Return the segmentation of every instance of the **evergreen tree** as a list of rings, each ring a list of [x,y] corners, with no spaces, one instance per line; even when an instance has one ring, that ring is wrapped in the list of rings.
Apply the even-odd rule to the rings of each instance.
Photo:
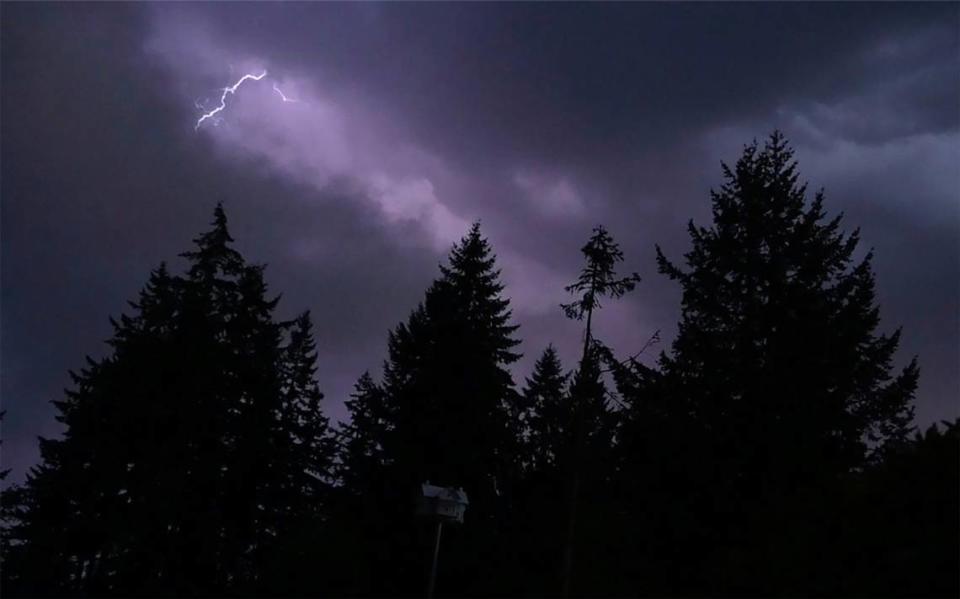
[[[527,469],[532,472],[542,472],[555,470],[558,466],[559,457],[565,445],[569,445],[569,434],[571,418],[570,403],[567,394],[568,375],[564,374],[560,360],[554,347],[549,345],[535,364],[532,376],[528,378],[523,393],[526,450],[524,452]]]
[[[774,133],[763,147],[748,145],[733,170],[723,164],[725,183],[712,193],[713,227],[687,226],[694,246],[685,255],[685,268],[676,266],[657,249],[660,270],[682,286],[682,316],[671,353],[661,355],[659,372],[635,366],[628,393],[633,393],[628,445],[648,452],[632,474],[640,485],[667,488],[684,502],[649,496],[647,509],[674,523],[672,551],[685,546],[686,558],[673,567],[671,579],[689,582],[689,592],[778,592],[779,551],[759,542],[771,521],[791,521],[776,512],[803,492],[829,494],[839,480],[905,442],[909,434],[918,370],[915,360],[895,374],[891,364],[901,333],[880,334],[870,251],[857,261],[858,230],[847,236],[840,231],[841,215],[827,220],[821,191],[808,203],[805,185],[799,184],[793,153],[781,133]],[[656,449],[673,434],[675,451]],[[655,527],[635,534],[657,535]]]
[[[387,424],[385,414],[383,390],[378,386],[369,373],[365,372],[356,383],[350,398],[345,403],[350,419],[341,425],[339,436],[339,483],[344,490],[355,498],[361,498],[369,492],[368,485],[377,479],[384,465],[383,448],[381,444],[385,436]]]
[[[848,485],[844,510],[838,519],[850,527],[850,532],[828,554],[837,563],[852,564],[841,572],[841,592],[845,594],[952,597],[960,595],[960,544],[957,539],[960,528],[960,418],[934,425],[888,452],[882,462],[873,464]],[[818,547],[812,547],[810,553],[815,555]]]
[[[304,312],[291,325],[289,341],[282,349],[283,360],[280,369],[282,377],[280,410],[274,415],[276,427],[272,436],[275,458],[268,464],[276,483],[264,507],[266,540],[258,569],[257,593],[284,596],[315,593],[318,586],[316,564],[325,557],[317,542],[324,534],[327,521],[334,507],[334,472],[337,447],[335,436],[321,408],[323,397],[315,378],[316,349],[309,312]]]
[[[564,546],[561,586],[561,594],[568,597],[571,590],[575,541],[578,534],[578,515],[584,476],[588,476],[593,498],[603,495],[600,485],[605,481],[601,467],[605,452],[613,443],[614,420],[609,410],[607,390],[602,378],[601,360],[609,352],[592,336],[593,313],[601,307],[601,299],[605,297],[617,298],[634,289],[641,278],[635,273],[619,278],[615,271],[616,264],[623,260],[623,254],[618,245],[602,225],[593,229],[592,237],[581,249],[586,263],[577,281],[566,288],[569,293],[579,294],[575,301],[561,306],[570,319],[585,320],[581,360],[570,384],[572,448],[563,467],[569,482],[568,497],[569,508]]]
[[[109,356],[72,375],[74,383],[65,400],[54,402],[66,431],[61,439],[41,439],[42,462],[31,470],[18,499],[21,511],[11,529],[18,542],[4,571],[4,582],[16,592],[27,594],[127,594],[131,593],[196,594],[242,593],[256,590],[278,538],[302,519],[318,493],[330,451],[325,448],[326,420],[316,411],[320,397],[313,381],[313,358],[308,319],[301,318],[292,329],[290,343],[283,344],[292,325],[272,319],[277,299],[267,299],[262,267],[247,265],[231,245],[224,209],[218,205],[212,230],[195,240],[196,250],[184,254],[190,264],[186,276],[171,276],[164,265],[154,271],[130,314],[115,321]]]
[[[538,359],[521,395],[522,403],[520,420],[522,424],[522,475],[514,489],[508,537],[504,544],[503,552],[510,555],[512,585],[511,594],[539,596],[546,589],[555,587],[558,574],[557,546],[562,542],[562,534],[558,527],[564,518],[563,491],[565,487],[560,464],[565,464],[573,446],[571,433],[572,413],[568,389],[569,375],[565,374],[555,348],[550,344]]]
[[[0,491],[0,573],[8,567],[8,559],[11,546],[17,543],[18,539],[12,539],[9,533],[13,532],[13,528],[22,516],[23,502],[19,485],[11,485]],[[11,469],[2,469],[0,473],[0,482],[4,481]],[[7,411],[3,410],[0,414],[0,422],[1,424]]]
[[[871,451],[907,439],[912,418],[912,401],[918,371],[915,360],[894,376],[891,364],[900,339],[899,329],[891,335],[878,334],[879,311],[875,301],[871,251],[854,263],[860,230],[845,236],[839,229],[842,215],[825,222],[822,191],[808,205],[804,185],[799,185],[793,154],[782,134],[776,132],[761,150],[754,144],[747,147],[733,170],[723,165],[726,181],[718,192],[713,192],[714,227],[688,226],[694,247],[685,255],[687,270],[671,264],[658,249],[659,269],[683,287],[682,318],[672,354],[662,356],[663,371],[690,412],[711,429],[722,455],[735,455],[739,463],[756,470],[740,473],[759,484],[808,480],[823,473],[841,473],[864,465]]]
[[[428,479],[438,485],[461,486],[479,500],[480,512],[485,501],[499,495],[499,486],[506,485],[515,457],[505,452],[515,438],[517,424],[509,419],[517,400],[508,366],[520,357],[511,351],[519,342],[511,337],[517,327],[510,323],[509,301],[500,297],[503,288],[488,244],[476,223],[466,237],[451,252],[448,266],[441,266],[442,275],[428,290],[424,304],[412,314],[407,324],[399,326],[389,339],[389,360],[385,372],[385,393],[393,421],[385,444],[386,458],[418,483]]]
[[[292,509],[295,513],[321,515],[333,482],[332,473],[337,446],[336,440],[321,406],[324,395],[320,390],[316,378],[316,346],[312,332],[312,324],[309,312],[305,312],[296,319],[290,332],[289,342],[284,348],[282,402],[282,408],[277,415],[288,456],[278,467],[285,468],[288,479],[286,509]]]
[[[389,530],[380,536],[383,593],[423,592],[432,533],[423,523],[414,520],[415,502],[423,482],[465,489],[471,502],[464,525],[444,533],[444,554],[437,585],[439,590],[453,583],[461,590],[494,592],[492,575],[498,571],[493,557],[509,500],[511,482],[517,475],[519,424],[516,420],[518,398],[507,366],[518,359],[508,300],[504,298],[494,256],[477,223],[453,249],[440,277],[431,285],[422,304],[390,334],[382,389],[384,425],[371,441],[381,448],[386,470],[383,486],[389,493],[372,517],[385,520]]]
[[[341,423],[337,435],[337,464],[335,468],[338,485],[333,491],[328,521],[321,534],[332,541],[329,545],[331,552],[322,556],[324,562],[331,565],[322,590],[336,595],[361,596],[389,594],[392,588],[386,581],[381,564],[390,562],[384,551],[390,548],[385,533],[395,528],[394,511],[388,507],[397,501],[387,475],[383,444],[388,424],[386,416],[383,390],[366,371],[358,380],[350,397],[345,403],[350,419]]]

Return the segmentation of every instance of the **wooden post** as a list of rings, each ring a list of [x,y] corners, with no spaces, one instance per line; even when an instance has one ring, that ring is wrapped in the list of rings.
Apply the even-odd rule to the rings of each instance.
[[[435,583],[439,551],[442,528],[442,521],[438,521],[437,524],[434,549],[431,569],[427,591],[426,599],[432,599],[434,595]]]

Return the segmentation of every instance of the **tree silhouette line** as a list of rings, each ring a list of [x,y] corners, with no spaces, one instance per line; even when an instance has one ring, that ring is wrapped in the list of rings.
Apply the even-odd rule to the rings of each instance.
[[[582,249],[585,266],[562,310],[584,326],[581,359],[569,370],[549,345],[519,389],[509,369],[520,343],[493,251],[476,223],[452,251],[418,306],[387,337],[388,356],[378,377],[364,372],[346,403],[350,418],[334,427],[324,415],[310,315],[280,321],[259,265],[250,264],[233,248],[223,207],[217,205],[211,230],[195,239],[182,275],[159,265],[127,313],[114,320],[109,355],[71,374],[73,385],[55,405],[64,436],[40,440],[41,462],[2,494],[2,589],[5,596],[419,596],[426,583],[433,529],[414,515],[421,482],[463,488],[471,499],[464,524],[445,530],[436,593],[447,596],[957,596],[959,587],[960,429],[956,421],[917,432],[911,407],[920,372],[916,361],[893,367],[901,332],[880,333],[870,251],[858,259],[859,232],[843,233],[840,216],[827,218],[822,192],[809,199],[787,141],[777,131],[762,145],[749,145],[712,195],[713,223],[688,226],[691,248],[678,264],[657,249],[658,270],[683,290],[678,335],[652,366],[616,354],[593,333],[604,303],[635,290],[640,277],[616,273],[624,256],[609,232],[598,226]]]

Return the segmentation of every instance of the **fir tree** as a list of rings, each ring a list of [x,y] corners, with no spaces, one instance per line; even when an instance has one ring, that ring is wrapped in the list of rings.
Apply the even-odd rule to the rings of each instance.
[[[827,220],[821,191],[809,202],[789,146],[781,133],[774,133],[763,146],[748,145],[733,169],[723,165],[724,184],[712,193],[713,223],[709,228],[688,224],[693,247],[685,255],[685,266],[674,265],[657,249],[660,271],[682,286],[682,316],[670,354],[661,354],[659,373],[636,365],[624,392],[632,394],[625,444],[639,456],[623,462],[625,478],[635,480],[634,498],[643,497],[634,513],[654,514],[633,534],[655,539],[646,558],[683,550],[685,559],[666,565],[664,584],[683,579],[686,592],[782,593],[790,553],[769,540],[770,523],[808,522],[779,530],[778,543],[816,527],[787,508],[835,494],[841,481],[905,442],[911,429],[912,399],[919,374],[915,359],[897,373],[891,365],[901,333],[880,334],[870,251],[857,258],[859,230],[847,235],[840,230],[842,215]],[[808,585],[789,592],[822,592]],[[662,531],[662,521],[672,522],[670,531]]]
[[[396,517],[409,519],[410,514],[397,513],[393,507],[398,501],[396,490],[387,474],[383,443],[388,430],[383,390],[366,371],[358,380],[350,397],[345,403],[350,419],[341,423],[337,432],[337,462],[334,470],[338,484],[332,491],[328,520],[321,534],[331,539],[331,551],[322,558],[330,566],[325,589],[334,594],[355,596],[389,594],[394,587],[388,583],[382,564],[390,559],[384,554],[392,548],[387,533],[397,529]]]
[[[391,530],[380,536],[380,544],[390,555],[390,566],[379,578],[390,586],[379,592],[397,593],[422,589],[425,580],[420,574],[429,543],[427,531],[411,520],[422,482],[463,488],[471,499],[466,524],[445,534],[444,565],[439,575],[438,588],[442,589],[449,580],[457,580],[459,588],[491,592],[496,563],[476,556],[494,553],[509,497],[511,482],[517,475],[519,422],[515,420],[518,398],[508,366],[518,359],[508,300],[501,296],[503,289],[492,251],[476,223],[450,254],[448,265],[441,266],[441,275],[429,288],[422,304],[390,334],[382,390],[384,424],[370,442],[381,448],[386,471],[383,486],[390,494],[372,516],[388,521]]]
[[[316,563],[326,563],[326,550],[316,541],[325,537],[327,523],[335,504],[333,484],[336,448],[336,439],[321,408],[323,397],[316,380],[316,349],[309,312],[304,312],[290,324],[288,341],[282,349],[280,409],[275,412],[271,449],[275,455],[268,463],[271,479],[275,481],[262,503],[264,540],[256,568],[257,578],[255,589],[258,594],[283,595],[315,594],[318,586]]]
[[[386,432],[386,424],[383,390],[378,386],[369,373],[365,372],[358,380],[350,397],[345,403],[349,414],[349,420],[342,424],[338,435],[340,456],[338,468],[340,486],[356,499],[362,497],[370,490],[366,487],[376,479],[384,465],[382,442]]]
[[[560,360],[554,347],[549,345],[535,364],[532,375],[528,378],[523,393],[525,429],[525,443],[527,448],[525,452],[527,469],[534,472],[540,472],[557,469],[560,455],[569,444],[570,404],[567,394],[568,375],[564,374]]]
[[[602,226],[597,226],[587,244],[580,248],[586,263],[577,281],[566,288],[569,293],[580,294],[575,301],[561,306],[570,319],[585,320],[581,360],[570,385],[572,448],[563,467],[569,482],[568,499],[567,531],[564,546],[561,591],[563,597],[569,596],[571,588],[575,540],[578,533],[577,521],[583,477],[589,472],[592,481],[603,482],[594,466],[602,464],[604,451],[613,444],[612,434],[614,423],[608,408],[607,390],[602,379],[601,360],[609,352],[592,336],[593,313],[601,307],[601,299],[605,297],[617,298],[634,289],[641,278],[635,273],[620,278],[615,271],[616,264],[623,260],[623,254],[618,245]]]
[[[312,324],[309,312],[305,312],[296,319],[290,332],[289,342],[284,349],[282,407],[277,417],[281,419],[281,430],[290,456],[277,466],[287,468],[289,498],[285,503],[286,507],[302,514],[311,513],[320,515],[334,481],[331,475],[337,446],[335,437],[322,410],[321,403],[324,397],[316,381],[316,346],[312,332]]]
[[[131,304],[133,313],[115,320],[110,355],[75,374],[65,400],[54,402],[66,431],[62,439],[41,439],[42,464],[32,469],[18,498],[21,509],[12,529],[18,541],[3,577],[18,593],[123,594],[129,593],[210,594],[250,592],[257,588],[278,538],[312,510],[329,457],[325,420],[317,410],[320,396],[313,381],[313,347],[307,318],[298,319],[287,345],[283,344],[291,325],[273,320],[277,299],[267,299],[262,267],[250,265],[232,248],[223,207],[217,206],[212,230],[198,238],[185,276],[171,276],[164,265],[153,272],[138,301]]]
[[[468,235],[451,252],[448,266],[441,266],[442,275],[428,290],[424,303],[390,337],[384,389],[393,421],[385,446],[387,459],[412,476],[439,484],[464,487],[479,499],[496,497],[514,465],[515,456],[505,453],[515,437],[517,424],[509,419],[517,400],[508,366],[520,357],[512,350],[519,342],[511,337],[517,327],[510,323],[509,301],[500,297],[503,288],[487,241],[480,234],[479,225],[474,225]]]
[[[879,311],[875,301],[872,251],[855,261],[859,230],[845,236],[839,229],[842,215],[826,220],[821,191],[807,204],[805,185],[799,184],[793,154],[782,134],[775,132],[761,150],[756,144],[747,147],[733,170],[723,165],[725,182],[718,192],[712,192],[714,224],[711,228],[688,226],[694,247],[686,254],[686,270],[671,264],[658,249],[659,269],[683,287],[682,317],[672,353],[662,357],[662,368],[677,397],[710,431],[720,450],[754,472],[740,472],[759,484],[808,480],[821,474],[840,473],[863,466],[872,451],[906,439],[911,428],[913,395],[919,371],[914,360],[898,374],[892,374],[892,361],[901,333],[878,334]]]
[[[568,393],[569,375],[565,373],[555,348],[550,344],[537,360],[521,394],[520,420],[522,424],[522,475],[514,488],[511,508],[508,514],[508,530],[501,552],[509,556],[509,577],[512,583],[507,592],[518,595],[541,595],[544,589],[555,588],[559,572],[556,547],[562,543],[563,535],[558,525],[564,521],[564,497],[565,482],[561,468],[566,464],[573,447],[572,428],[572,406]]]

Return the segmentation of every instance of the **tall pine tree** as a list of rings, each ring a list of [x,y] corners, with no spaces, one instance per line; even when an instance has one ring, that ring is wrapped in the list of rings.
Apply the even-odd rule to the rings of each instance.
[[[195,240],[197,248],[185,254],[190,266],[185,276],[172,276],[163,265],[155,271],[129,314],[115,321],[110,354],[102,360],[88,359],[88,366],[73,377],[74,385],[64,400],[54,402],[66,431],[61,439],[41,439],[42,463],[30,471],[20,496],[21,512],[10,533],[18,539],[4,565],[4,581],[8,589],[25,594],[127,594],[131,593],[208,594],[253,592],[260,585],[269,560],[285,531],[301,522],[318,496],[330,453],[325,420],[318,410],[320,395],[313,380],[313,349],[306,317],[290,324],[274,321],[276,299],[267,299],[262,267],[247,264],[233,248],[223,208],[218,205],[212,229]]]
[[[568,484],[568,510],[561,577],[561,594],[565,597],[569,596],[573,582],[574,550],[579,533],[578,526],[582,487],[589,488],[593,500],[603,495],[602,486],[606,479],[602,472],[606,450],[613,444],[613,430],[615,422],[609,409],[607,391],[603,380],[601,362],[608,351],[593,335],[593,316],[602,307],[601,298],[618,298],[633,290],[640,279],[636,272],[624,277],[618,277],[615,268],[623,259],[623,254],[618,245],[603,226],[594,227],[591,237],[581,249],[585,259],[585,264],[576,282],[565,288],[568,292],[577,295],[577,300],[561,306],[569,318],[584,322],[583,347],[579,365],[570,384],[572,447],[563,465]]]
[[[386,458],[416,484],[428,479],[435,484],[461,486],[477,499],[477,514],[482,513],[486,501],[492,501],[507,483],[517,457],[507,452],[513,445],[517,424],[509,419],[517,399],[508,365],[520,358],[512,350],[519,342],[511,336],[518,326],[510,324],[509,300],[501,297],[502,287],[490,248],[476,223],[466,237],[450,252],[449,265],[441,267],[442,276],[431,286],[421,307],[391,335],[384,387],[393,422],[385,444]]]
[[[384,541],[385,532],[396,526],[391,507],[397,500],[387,475],[383,443],[388,429],[383,390],[366,371],[358,380],[350,397],[345,403],[350,419],[341,423],[337,432],[337,462],[335,469],[338,485],[333,491],[329,520],[322,534],[332,540],[328,546],[333,550],[323,560],[331,566],[325,578],[325,590],[336,595],[361,596],[389,594],[392,587],[386,583],[381,563],[390,563],[389,555],[390,545]]]
[[[901,333],[878,334],[879,312],[875,298],[872,251],[856,260],[859,230],[845,236],[840,230],[842,215],[826,220],[821,191],[808,204],[805,185],[799,184],[793,153],[782,134],[775,132],[761,149],[755,144],[747,147],[733,170],[723,165],[726,182],[712,194],[714,225],[709,228],[688,225],[694,247],[685,255],[686,269],[674,265],[658,250],[660,270],[683,287],[682,317],[671,355],[663,355],[662,368],[680,402],[701,421],[718,444],[720,455],[735,456],[745,478],[764,485],[790,484],[863,466],[870,455],[888,444],[905,440],[910,430],[918,369],[915,360],[895,374],[891,364]]]
[[[569,436],[572,417],[567,389],[569,376],[563,372],[563,368],[555,348],[551,344],[544,351],[536,363],[523,391],[524,437],[525,452],[523,452],[526,471],[540,473],[556,470],[561,455],[569,444]]]
[[[692,246],[682,267],[673,264],[658,250],[659,270],[682,285],[682,316],[671,353],[661,355],[660,373],[636,367],[631,435],[651,437],[631,440],[630,446],[651,451],[645,466],[632,474],[649,477],[642,484],[666,487],[683,502],[650,503],[646,508],[677,524],[671,534],[687,555],[672,577],[691,584],[690,592],[780,592],[777,559],[787,553],[760,543],[770,522],[785,522],[784,509],[804,493],[829,494],[839,480],[906,441],[912,420],[912,400],[919,373],[915,360],[896,373],[892,363],[901,333],[881,334],[870,251],[858,257],[859,230],[847,235],[840,230],[842,215],[827,220],[822,191],[808,201],[790,146],[778,131],[762,146],[748,145],[733,169],[723,165],[724,184],[712,193],[713,223],[711,227],[688,225]],[[655,450],[666,434],[684,438],[673,453]],[[657,460],[670,467],[652,467]]]
[[[572,426],[573,412],[568,389],[570,375],[565,372],[555,348],[550,344],[537,360],[521,394],[522,402],[520,417],[522,424],[521,451],[522,475],[514,489],[510,514],[509,535],[501,551],[511,556],[513,586],[509,592],[518,596],[543,594],[544,589],[555,588],[559,573],[559,565],[556,548],[563,542],[562,524],[565,517],[565,505],[562,500],[565,484],[562,470],[573,450]]]
[[[368,485],[380,476],[384,464],[383,449],[382,445],[387,429],[383,390],[374,380],[368,371],[358,379],[350,398],[345,403],[350,419],[342,424],[338,435],[340,460],[338,465],[339,481],[341,488],[354,498],[363,498],[369,491]]]
[[[464,525],[444,533],[444,554],[437,585],[440,592],[455,581],[459,589],[492,592],[492,576],[497,571],[492,558],[512,480],[517,475],[519,422],[515,420],[518,398],[508,366],[518,359],[508,299],[504,298],[494,255],[476,223],[450,254],[448,264],[441,267],[441,275],[430,287],[422,304],[390,334],[382,389],[383,425],[376,424],[376,437],[361,442],[380,446],[386,470],[384,487],[389,494],[371,517],[382,518],[391,530],[377,539],[385,553],[380,564],[385,593],[422,592],[432,535],[413,515],[421,482],[463,488],[471,500]],[[368,384],[364,396],[374,392]]]

